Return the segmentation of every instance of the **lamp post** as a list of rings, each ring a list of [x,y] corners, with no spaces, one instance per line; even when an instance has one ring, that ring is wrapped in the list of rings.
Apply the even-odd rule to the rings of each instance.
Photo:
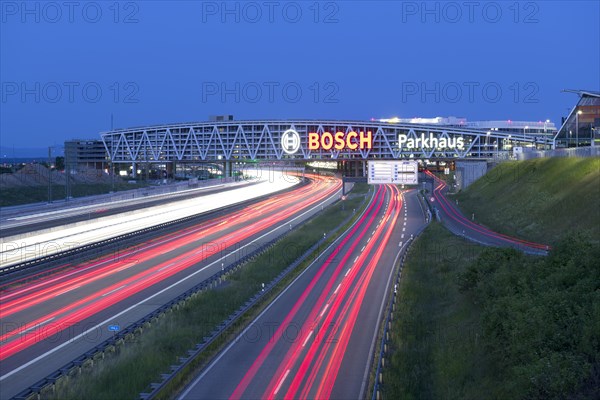
[[[582,115],[582,111],[580,110],[578,110],[576,114],[576,147],[578,147],[578,118],[581,113]]]
[[[572,140],[572,130],[569,130],[569,144]]]

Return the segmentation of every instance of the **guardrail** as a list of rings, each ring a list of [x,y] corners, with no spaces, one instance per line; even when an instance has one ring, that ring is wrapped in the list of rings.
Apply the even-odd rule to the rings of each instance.
[[[25,209],[34,210],[39,209],[44,211],[61,208],[66,204],[79,207],[96,205],[105,203],[136,199],[142,199],[151,196],[171,194],[176,194],[182,191],[218,184],[224,184],[234,182],[235,178],[217,178],[204,180],[192,181],[172,182],[167,184],[147,186],[138,188],[132,185],[131,189],[96,195],[57,200],[52,201],[51,203],[43,202],[0,207],[3,215],[15,214],[18,215]],[[127,183],[119,178],[119,183],[123,184]]]
[[[426,197],[424,193],[424,190],[419,190],[419,194],[417,197],[419,201],[420,204],[425,207],[426,211],[424,214],[425,214],[426,221],[427,223],[431,221],[432,219],[433,214],[432,213],[433,209],[430,203]]]
[[[14,396],[13,400],[33,400],[54,393],[56,386],[65,382],[71,377],[79,375],[84,371],[92,368],[95,361],[102,359],[108,354],[116,352],[119,348],[139,335],[166,314],[183,306],[194,297],[206,290],[214,288],[221,284],[227,275],[234,272],[251,259],[264,252],[290,232],[286,231],[276,238],[224,268],[157,309],[148,314],[80,356]],[[202,343],[197,344],[194,350],[190,350],[187,357],[180,357],[180,361],[186,365],[198,354],[208,346],[221,334],[227,329],[246,311],[250,308],[303,260],[299,259],[308,256],[327,239],[321,239],[283,271],[262,290],[247,301],[242,307],[232,314],[213,330],[209,336],[205,337]],[[171,366],[171,373],[162,375],[164,379],[161,383],[152,384],[153,391],[144,397],[145,393],[140,394],[141,398],[148,398],[165,386],[176,373],[181,370],[181,366]],[[337,227],[330,232],[334,233],[352,219],[353,213]],[[307,219],[297,226],[301,226],[311,219]],[[338,203],[338,199],[331,204]]]
[[[132,245],[131,241],[134,239],[138,240],[146,238],[149,234],[154,235],[159,231],[165,230],[184,223],[192,223],[227,210],[232,210],[246,205],[246,203],[220,207],[210,211],[192,215],[124,234],[97,242],[72,248],[68,250],[16,264],[0,268],[0,277],[4,279],[11,274],[18,274],[27,270],[27,272],[36,268],[43,267],[48,268],[50,263],[68,262],[74,260],[80,262],[83,260],[99,256],[103,251],[112,250],[112,246],[116,243],[123,245]],[[256,202],[273,195],[272,193],[252,199],[251,202]],[[297,185],[277,193],[284,193],[297,188]],[[304,185],[308,183],[308,179],[304,179],[299,185]]]
[[[400,263],[394,285],[394,290],[391,294],[387,309],[388,309],[387,315],[385,321],[384,329],[377,364],[375,375],[375,381],[373,387],[372,400],[380,400],[381,396],[380,387],[383,383],[383,379],[382,370],[385,365],[385,356],[388,350],[387,342],[390,340],[390,332],[398,296],[397,294],[403,268],[408,252],[414,241],[423,231],[428,225],[424,225],[414,236],[410,238],[406,249],[400,260]]]
[[[262,289],[244,303],[240,308],[230,315],[220,324],[213,330],[209,336],[203,338],[203,341],[195,346],[193,350],[188,351],[188,357],[179,357],[180,364],[170,366],[170,373],[161,375],[162,381],[158,383],[151,383],[152,392],[148,392],[140,393],[140,399],[150,399],[154,398],[180,373],[187,367],[206,349],[224,333],[228,331],[245,313],[253,307],[283,279],[294,269],[310,256],[325,240],[321,238],[316,244],[312,246],[285,269]]]
[[[202,343],[197,344],[194,349],[188,352],[188,357],[184,358],[180,358],[181,363],[170,367],[171,373],[160,375],[164,379],[159,383],[155,383],[151,384],[152,391],[147,393],[145,392],[140,394],[140,399],[145,400],[153,399],[180,373],[197,357],[221,335],[227,331],[234,323],[256,304],[292,271],[313,254],[313,252],[329,239],[322,238],[301,255],[260,291],[248,300],[242,307],[225,319],[209,337],[205,337]],[[339,225],[329,232],[329,236],[333,235],[350,221],[354,217],[354,213],[342,221]],[[333,204],[337,203],[340,200],[336,200]]]
[[[14,397],[15,400],[30,399],[30,395],[41,394],[54,391],[54,385],[63,377],[78,375],[81,371],[92,367],[96,360],[103,359],[106,353],[113,353],[122,345],[142,333],[144,328],[148,328],[161,317],[175,309],[185,305],[193,297],[206,290],[216,287],[223,282],[225,276],[235,271],[252,258],[264,252],[283,236],[284,234],[268,242],[259,248],[206,279],[157,309],[153,311],[117,333],[112,337],[104,341],[71,362],[65,365]]]

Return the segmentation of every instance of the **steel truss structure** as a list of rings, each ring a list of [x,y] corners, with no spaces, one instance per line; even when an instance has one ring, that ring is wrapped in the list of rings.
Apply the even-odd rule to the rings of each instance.
[[[386,123],[366,121],[311,120],[256,120],[252,121],[216,121],[140,127],[116,130],[100,133],[109,158],[114,163],[216,162],[221,161],[277,160],[356,160],[379,159],[486,159],[507,156],[513,146],[532,145],[552,145],[546,139],[524,135],[442,126]],[[347,132],[372,132],[372,149],[308,150],[308,133]],[[400,134],[416,139],[430,134],[439,139],[454,140],[460,137],[464,143],[463,149],[439,148],[401,148],[397,142]],[[285,153],[282,143],[282,135],[292,128],[300,137],[300,148],[293,154]]]

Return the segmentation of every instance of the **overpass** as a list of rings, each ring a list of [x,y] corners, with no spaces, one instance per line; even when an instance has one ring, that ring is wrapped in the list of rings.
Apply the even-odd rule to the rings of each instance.
[[[114,130],[100,133],[110,161],[114,163],[171,163],[271,161],[335,160],[414,159],[419,160],[434,159],[476,159],[483,160],[508,157],[514,147],[551,148],[554,139],[543,134],[524,130],[502,131],[491,129],[476,129],[468,127],[368,121],[334,120],[251,120],[245,121],[215,121],[148,126]]]

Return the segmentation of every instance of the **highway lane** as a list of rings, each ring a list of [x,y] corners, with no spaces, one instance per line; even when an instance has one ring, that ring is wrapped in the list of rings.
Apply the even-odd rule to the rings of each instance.
[[[254,185],[232,189],[226,192],[214,193],[199,197],[142,209],[135,211],[99,218],[86,222],[48,229],[14,237],[0,238],[0,267],[4,267],[68,250],[77,247],[166,222],[213,210],[217,208],[241,203],[248,200],[289,188],[297,184],[299,179],[288,174],[277,173],[273,181],[268,180],[260,182]]]
[[[39,206],[30,210],[25,207],[15,210],[0,210],[0,237],[8,237],[30,232],[94,219],[131,211],[136,211],[143,207],[151,207],[188,199],[212,193],[217,193],[239,187],[246,186],[258,183],[257,179],[237,182],[221,184],[215,183],[209,186],[177,192],[130,199],[120,199],[116,201],[109,201],[88,205],[72,205],[66,202],[64,207],[47,210],[39,210]]]
[[[400,252],[404,251],[411,234],[418,232],[426,222],[415,191],[409,191],[403,197],[395,186],[378,186],[365,213],[312,264],[299,276],[225,349],[181,392],[180,399],[279,398],[362,398],[367,390],[366,385],[373,356],[375,340],[392,280],[394,262]]]
[[[455,203],[447,198],[446,194],[448,190],[447,184],[442,180],[429,171],[425,173],[434,180],[434,189],[433,194],[435,201],[433,205],[439,212],[443,224],[453,233],[478,243],[489,246],[504,247],[511,247],[532,254],[539,254],[543,255],[547,254],[551,247],[549,245],[528,241],[507,235],[495,232],[481,225],[477,224],[463,215]]]
[[[322,204],[327,204],[339,197],[341,182],[328,179],[285,194],[277,195],[238,212],[153,241],[129,254],[121,254],[116,259],[109,257],[91,263],[76,270],[67,271],[34,284],[3,291],[0,297],[2,304],[0,315],[0,398],[10,397],[72,360],[109,336],[107,326],[114,323],[127,326],[218,271],[223,263],[227,265],[283,232],[320,210]]]
[[[0,208],[0,238],[82,221],[134,210],[182,200],[239,187],[251,185],[266,181],[274,181],[279,174],[290,175],[297,173],[299,169],[294,167],[285,168],[267,165],[253,164],[242,169],[243,177],[237,181],[226,181],[219,179],[194,183],[185,183],[163,186],[152,186],[147,188],[72,199],[68,202],[41,203]],[[199,187],[193,185],[207,185]],[[170,192],[163,193],[166,189]],[[180,188],[185,185],[184,189]]]

